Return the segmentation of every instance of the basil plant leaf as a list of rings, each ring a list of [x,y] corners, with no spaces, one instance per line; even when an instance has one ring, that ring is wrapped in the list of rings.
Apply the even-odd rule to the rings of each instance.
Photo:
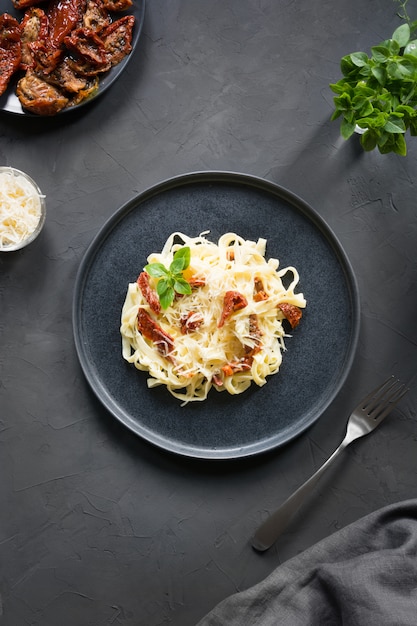
[[[174,274],[179,273],[183,271],[189,266],[190,262],[190,247],[182,247],[176,251],[174,255],[173,260],[170,266],[170,272]]]
[[[363,52],[358,52],[350,54],[350,58],[354,65],[358,67],[363,67],[368,65],[369,59],[367,54]]]
[[[392,36],[392,39],[397,42],[400,47],[405,47],[408,42],[410,38],[410,28],[408,24],[402,24],[402,25],[395,29],[395,30]]]
[[[159,263],[153,263],[146,265],[144,269],[149,275],[155,278],[159,278],[168,276],[169,273],[163,264]]]
[[[175,295],[175,291],[172,287],[168,287],[166,291],[160,296],[160,300],[161,306],[163,309],[167,309],[172,303],[174,299]]]
[[[390,133],[399,134],[405,133],[406,128],[405,130],[404,122],[400,119],[390,118],[385,125],[384,128],[385,131]]]
[[[403,134],[399,134],[401,135],[397,135],[394,147],[394,151],[395,153],[400,155],[401,156],[406,156],[407,152],[407,149],[405,139]]]
[[[356,124],[352,123],[351,123],[345,119],[343,119],[341,125],[341,134],[344,139],[348,139],[354,133]]]
[[[158,296],[163,296],[169,288],[170,286],[170,281],[164,278],[161,278],[158,282],[156,288]]]
[[[181,278],[177,278],[174,284],[174,288],[177,293],[185,295],[193,293],[190,284],[185,280]]]

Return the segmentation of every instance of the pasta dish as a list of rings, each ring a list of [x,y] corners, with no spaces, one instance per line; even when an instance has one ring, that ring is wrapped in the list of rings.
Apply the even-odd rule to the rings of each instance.
[[[278,259],[266,259],[266,240],[261,238],[257,242],[246,240],[234,233],[224,234],[216,244],[208,240],[205,232],[195,238],[179,233],[171,234],[160,253],[151,253],[147,264],[135,283],[129,284],[121,315],[122,357],[140,370],[149,371],[148,388],[164,384],[172,395],[185,403],[205,400],[211,388],[235,394],[243,393],[253,382],[260,386],[264,385],[268,376],[278,372],[285,349],[284,339],[289,336],[284,329],[286,319],[291,328],[296,328],[306,304],[303,294],[295,292],[299,279],[298,271],[293,267],[280,268]],[[171,298],[164,301],[168,292]]]

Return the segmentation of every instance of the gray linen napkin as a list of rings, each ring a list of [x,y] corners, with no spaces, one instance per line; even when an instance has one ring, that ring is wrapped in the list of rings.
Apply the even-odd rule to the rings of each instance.
[[[223,601],[199,622],[197,626],[388,626],[417,626],[417,498],[385,507],[349,525],[278,567],[265,580],[242,592],[233,595]]]

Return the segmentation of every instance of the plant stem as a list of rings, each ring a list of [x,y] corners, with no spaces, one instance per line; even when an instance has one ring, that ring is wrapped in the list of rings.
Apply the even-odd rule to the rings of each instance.
[[[417,21],[411,19],[407,11],[406,6],[409,0],[394,0],[394,2],[398,3],[402,9],[402,13],[398,10],[397,15],[407,23],[410,29],[410,33],[415,36],[417,29]]]
[[[400,18],[405,20],[411,28],[411,20],[408,14],[406,7],[408,0],[394,0],[394,2],[397,2],[400,6],[403,12],[402,15],[399,11],[397,14]]]

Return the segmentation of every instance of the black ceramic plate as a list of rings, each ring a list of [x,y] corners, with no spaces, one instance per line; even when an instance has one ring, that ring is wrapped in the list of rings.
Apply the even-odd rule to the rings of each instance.
[[[112,68],[100,78],[98,89],[94,96],[75,106],[64,109],[56,115],[61,115],[77,109],[91,102],[106,91],[122,73],[133,54],[139,40],[143,25],[145,10],[145,0],[135,0],[130,10],[115,14],[115,18],[130,14],[135,17],[135,22],[132,39],[132,51],[117,65]],[[17,81],[22,74],[18,74],[12,79],[5,93],[0,98],[0,110],[10,113],[32,117],[39,117],[22,109],[20,102],[15,93]],[[19,11],[13,8],[12,0],[8,0],[6,12],[15,17],[20,21],[24,15],[24,11]]]
[[[165,181],[137,196],[117,211],[101,230],[88,249],[79,269],[75,287],[73,313],[75,343],[82,368],[90,385],[104,406],[129,429],[160,448],[191,457],[224,459],[249,456],[281,446],[301,433],[316,421],[337,394],[349,371],[358,339],[359,323],[359,300],[356,282],[347,258],[335,236],[315,211],[299,198],[281,187],[259,178],[229,172],[205,172],[188,174]],[[267,238],[267,257],[279,258],[281,267],[294,264],[300,274],[299,288],[308,300],[301,324],[287,341],[281,369],[261,389],[254,384],[245,393],[235,396],[212,389],[206,401],[190,403],[184,407],[162,387],[147,389],[147,374],[124,361],[121,355],[120,315],[129,282],[134,282],[146,263],[148,253],[161,250],[168,236],[176,230],[193,237],[206,230],[210,231],[209,238],[215,242],[224,232],[234,232],[247,239],[256,240],[260,237]]]

